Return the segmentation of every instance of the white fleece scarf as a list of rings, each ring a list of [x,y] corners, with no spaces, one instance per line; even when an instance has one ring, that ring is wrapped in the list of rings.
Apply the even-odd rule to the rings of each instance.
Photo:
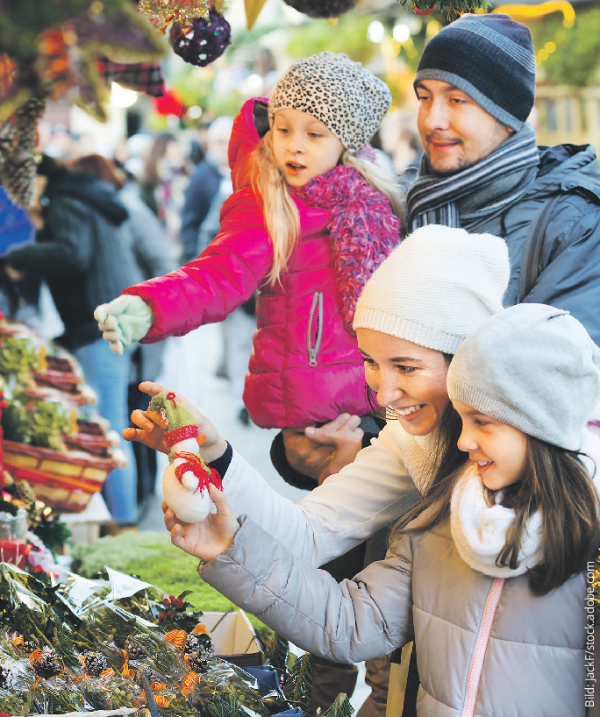
[[[436,471],[433,463],[439,439],[439,433],[436,429],[432,433],[422,436],[412,436],[405,431],[396,419],[392,422],[388,421],[388,425],[392,425],[396,440],[401,450],[403,462],[411,478],[422,495],[427,493],[435,476]]]
[[[541,542],[541,514],[539,510],[527,520],[523,536],[517,569],[496,566],[496,560],[505,543],[507,532],[515,519],[514,511],[497,504],[490,507],[485,500],[483,483],[474,466],[470,464],[458,481],[452,494],[450,523],[452,535],[461,558],[473,569],[491,577],[507,578],[521,575],[540,562],[542,558]],[[597,437],[584,428],[580,450],[590,456],[592,461],[582,455],[582,461],[592,476],[596,473],[594,482],[598,490],[600,469],[600,444]]]

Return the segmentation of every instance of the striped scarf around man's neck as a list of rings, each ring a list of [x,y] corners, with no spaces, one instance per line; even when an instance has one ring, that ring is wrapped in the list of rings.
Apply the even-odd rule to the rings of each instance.
[[[480,222],[495,217],[513,204],[527,192],[535,180],[539,163],[539,156],[535,132],[529,123],[525,123],[522,128],[507,139],[486,157],[474,165],[451,175],[430,174],[428,161],[424,155],[417,178],[408,191],[407,200],[408,225],[411,231],[428,224],[436,224],[452,227],[470,229]],[[493,198],[483,206],[466,214],[460,214],[458,203],[461,199],[482,189],[489,188],[488,196]],[[515,174],[519,172],[524,173],[507,193],[505,183],[500,183],[499,196],[495,196],[493,185],[508,174]]]

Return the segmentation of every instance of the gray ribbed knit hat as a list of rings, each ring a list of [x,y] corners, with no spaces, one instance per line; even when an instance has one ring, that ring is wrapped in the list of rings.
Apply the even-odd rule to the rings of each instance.
[[[495,313],[502,310],[502,301],[509,279],[508,251],[504,240],[488,234],[469,234],[466,230],[435,225],[428,225],[417,230],[394,250],[373,274],[367,283],[358,301],[353,324],[353,329],[366,328],[376,330],[440,352],[454,354],[465,339]]]
[[[568,450],[580,449],[581,433],[600,399],[600,351],[581,323],[568,313],[546,305],[525,303],[509,308],[494,316],[464,342],[451,363],[447,378],[449,396],[500,422],[514,427],[529,435]]]
[[[351,61],[347,55],[322,52],[292,64],[277,84],[269,100],[269,120],[272,125],[274,113],[282,109],[295,109],[309,114],[325,124],[328,128],[353,155],[365,147],[379,126],[391,104],[391,94],[386,84],[357,62]]]
[[[429,41],[422,54],[414,81],[424,80],[440,80],[453,85],[462,90],[497,120],[515,130],[520,129],[531,112],[534,102],[536,67],[535,52],[529,28],[503,14],[467,15],[445,27]]]

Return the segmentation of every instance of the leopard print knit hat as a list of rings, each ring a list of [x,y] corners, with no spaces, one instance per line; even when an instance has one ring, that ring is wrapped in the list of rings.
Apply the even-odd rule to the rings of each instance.
[[[378,128],[391,103],[391,94],[386,84],[357,62],[351,61],[348,56],[325,51],[292,64],[277,84],[269,100],[269,121],[272,126],[274,114],[280,109],[294,109],[308,113],[326,125],[350,152],[354,154],[364,148]]]

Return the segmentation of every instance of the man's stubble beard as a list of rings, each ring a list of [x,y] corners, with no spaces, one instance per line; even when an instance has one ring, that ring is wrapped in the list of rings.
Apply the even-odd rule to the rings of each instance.
[[[474,162],[470,161],[464,157],[457,159],[457,166],[447,169],[438,169],[434,167],[428,155],[427,158],[432,174],[442,177],[452,176],[465,170],[477,164],[481,159]]]

